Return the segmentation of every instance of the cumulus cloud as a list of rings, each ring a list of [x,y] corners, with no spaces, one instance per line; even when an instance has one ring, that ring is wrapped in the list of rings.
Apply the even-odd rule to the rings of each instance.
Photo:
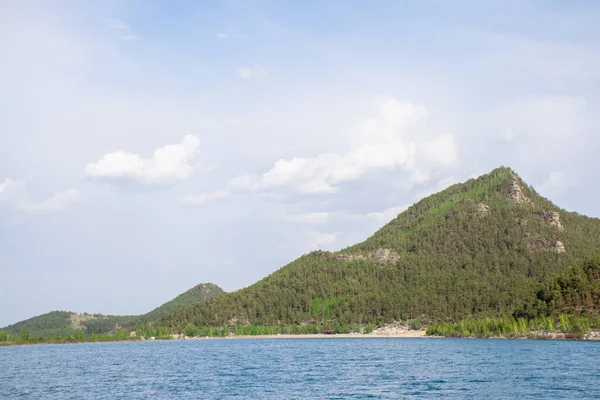
[[[110,29],[113,33],[116,36],[123,40],[130,41],[137,41],[143,39],[138,35],[133,33],[132,29],[129,25],[122,21],[117,19],[109,18],[103,20],[104,25]]]
[[[73,189],[69,189],[58,193],[47,199],[40,202],[20,201],[15,205],[18,210],[30,212],[54,212],[63,211],[70,206],[81,200],[82,196],[78,190]]]
[[[229,197],[229,192],[223,190],[219,190],[211,193],[206,193],[195,196],[189,195],[191,196],[186,196],[181,199],[181,203],[185,205],[192,206],[199,206],[215,200],[223,199]]]
[[[242,190],[260,190],[287,187],[299,193],[316,194],[324,194],[337,192],[339,183],[356,180],[371,172],[402,170],[409,172],[411,183],[422,183],[430,180],[430,172],[440,167],[452,166],[458,162],[458,152],[454,136],[446,134],[428,138],[423,138],[408,130],[423,120],[427,115],[425,108],[405,101],[401,101],[387,97],[380,102],[377,116],[360,121],[348,142],[348,151],[336,153],[324,153],[310,157],[299,157],[277,160],[270,170],[258,176],[243,176],[235,178],[232,182],[232,187]]]
[[[154,151],[152,158],[144,158],[138,154],[122,151],[118,151],[106,154],[98,161],[88,164],[85,168],[85,175],[89,178],[115,183],[126,180],[132,180],[144,185],[167,185],[187,179],[191,176],[193,169],[190,163],[196,157],[199,140],[196,136],[188,135],[182,139],[181,144],[167,145]]]
[[[337,235],[336,233],[328,233],[315,231],[311,231],[308,235],[309,239],[308,242],[308,246],[312,248],[317,248],[323,245],[334,243],[336,241]]]
[[[263,77],[267,75],[267,73],[266,69],[261,67],[252,68],[244,67],[246,68],[241,68],[237,70],[237,75],[243,79],[250,79],[254,78]]]

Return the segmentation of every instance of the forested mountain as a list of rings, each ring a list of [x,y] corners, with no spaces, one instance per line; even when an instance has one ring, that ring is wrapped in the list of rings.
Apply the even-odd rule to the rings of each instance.
[[[526,304],[537,304],[540,284],[569,266],[600,252],[600,220],[560,209],[537,193],[509,168],[499,168],[488,174],[451,187],[420,201],[403,212],[365,241],[337,252],[316,251],[303,256],[251,286],[241,290],[211,299],[203,303],[186,306],[161,318],[157,323],[178,330],[187,324],[221,326],[225,325],[328,324],[366,324],[419,318],[428,322],[511,315],[525,312]]]
[[[81,314],[65,311],[54,311],[19,322],[2,329],[9,334],[17,335],[24,331],[33,337],[51,337],[55,335],[65,336],[77,331],[85,334],[100,333],[106,333],[121,328],[127,328],[150,321],[158,319],[182,307],[192,304],[200,303],[224,292],[219,286],[211,283],[202,283],[183,293],[146,314],[127,316],[119,316],[96,314]]]
[[[336,252],[314,251],[299,258],[251,286],[232,293],[224,293],[217,285],[201,284],[147,314],[136,316],[108,316],[55,312],[36,317],[4,328],[10,336],[26,330],[33,336],[67,335],[75,331],[90,334],[114,331],[120,327],[137,330],[147,336],[164,336],[170,333],[188,331],[194,336],[203,327],[203,334],[227,334],[231,332],[252,332],[277,325],[296,331],[319,331],[319,327],[332,326],[342,328],[378,325],[393,321],[416,321],[430,323],[493,317],[510,317],[530,319],[561,315],[600,315],[600,220],[562,210],[538,194],[509,168],[499,168],[486,175],[454,185],[411,206],[363,242]]]

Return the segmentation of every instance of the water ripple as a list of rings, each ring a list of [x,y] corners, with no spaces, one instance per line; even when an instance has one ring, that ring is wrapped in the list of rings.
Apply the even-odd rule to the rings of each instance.
[[[226,398],[311,398],[334,399],[359,398],[415,398],[572,399],[600,398],[600,386],[600,342],[534,341],[521,340],[395,339],[361,340],[353,339],[277,339],[273,340],[246,340],[107,343],[2,347],[0,351],[0,399],[123,399]]]

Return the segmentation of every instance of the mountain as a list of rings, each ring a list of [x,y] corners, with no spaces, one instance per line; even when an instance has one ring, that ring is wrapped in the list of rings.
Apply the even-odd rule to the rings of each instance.
[[[119,316],[85,313],[81,314],[65,311],[54,311],[25,320],[3,328],[8,334],[17,335],[26,330],[31,337],[51,337],[55,335],[66,336],[75,332],[80,332],[88,334],[95,333],[106,333],[122,327],[128,328],[132,326],[159,319],[164,316],[174,312],[181,308],[191,304],[200,303],[225,292],[217,285],[210,283],[202,283],[183,293],[146,314],[127,316]]]
[[[164,316],[174,312],[183,307],[193,304],[197,304],[216,296],[225,293],[222,288],[215,284],[211,283],[202,283],[190,289],[151,311],[140,316],[136,322],[137,323],[149,322],[160,319]]]
[[[428,322],[511,315],[523,312],[524,305],[535,303],[540,285],[568,266],[600,253],[600,220],[560,209],[529,186],[511,169],[502,167],[476,179],[454,185],[411,206],[363,242],[336,252],[316,251],[303,256],[247,288],[211,299],[201,304],[190,304],[166,315],[156,323],[179,330],[187,324],[219,326],[234,325],[380,324],[386,322],[418,319]]]

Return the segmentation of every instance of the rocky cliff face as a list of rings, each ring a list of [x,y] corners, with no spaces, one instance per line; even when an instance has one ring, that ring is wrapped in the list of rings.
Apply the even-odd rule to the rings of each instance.
[[[515,174],[511,172],[511,175],[513,179],[511,184],[509,198],[512,201],[516,203],[529,203],[530,201],[528,197],[526,197],[521,186],[519,182],[519,178]]]
[[[560,219],[560,215],[558,212],[552,211],[547,211],[549,212],[544,212],[542,215],[545,221],[551,225],[556,227],[559,231],[563,231],[564,229]]]
[[[335,257],[339,260],[352,261],[362,259],[372,261],[378,263],[383,263],[394,262],[399,259],[399,255],[396,253],[388,249],[381,248],[374,253],[360,254],[340,254]]]
[[[477,206],[477,208],[476,213],[478,217],[484,217],[490,214],[490,207],[485,204],[481,203],[480,202]]]

